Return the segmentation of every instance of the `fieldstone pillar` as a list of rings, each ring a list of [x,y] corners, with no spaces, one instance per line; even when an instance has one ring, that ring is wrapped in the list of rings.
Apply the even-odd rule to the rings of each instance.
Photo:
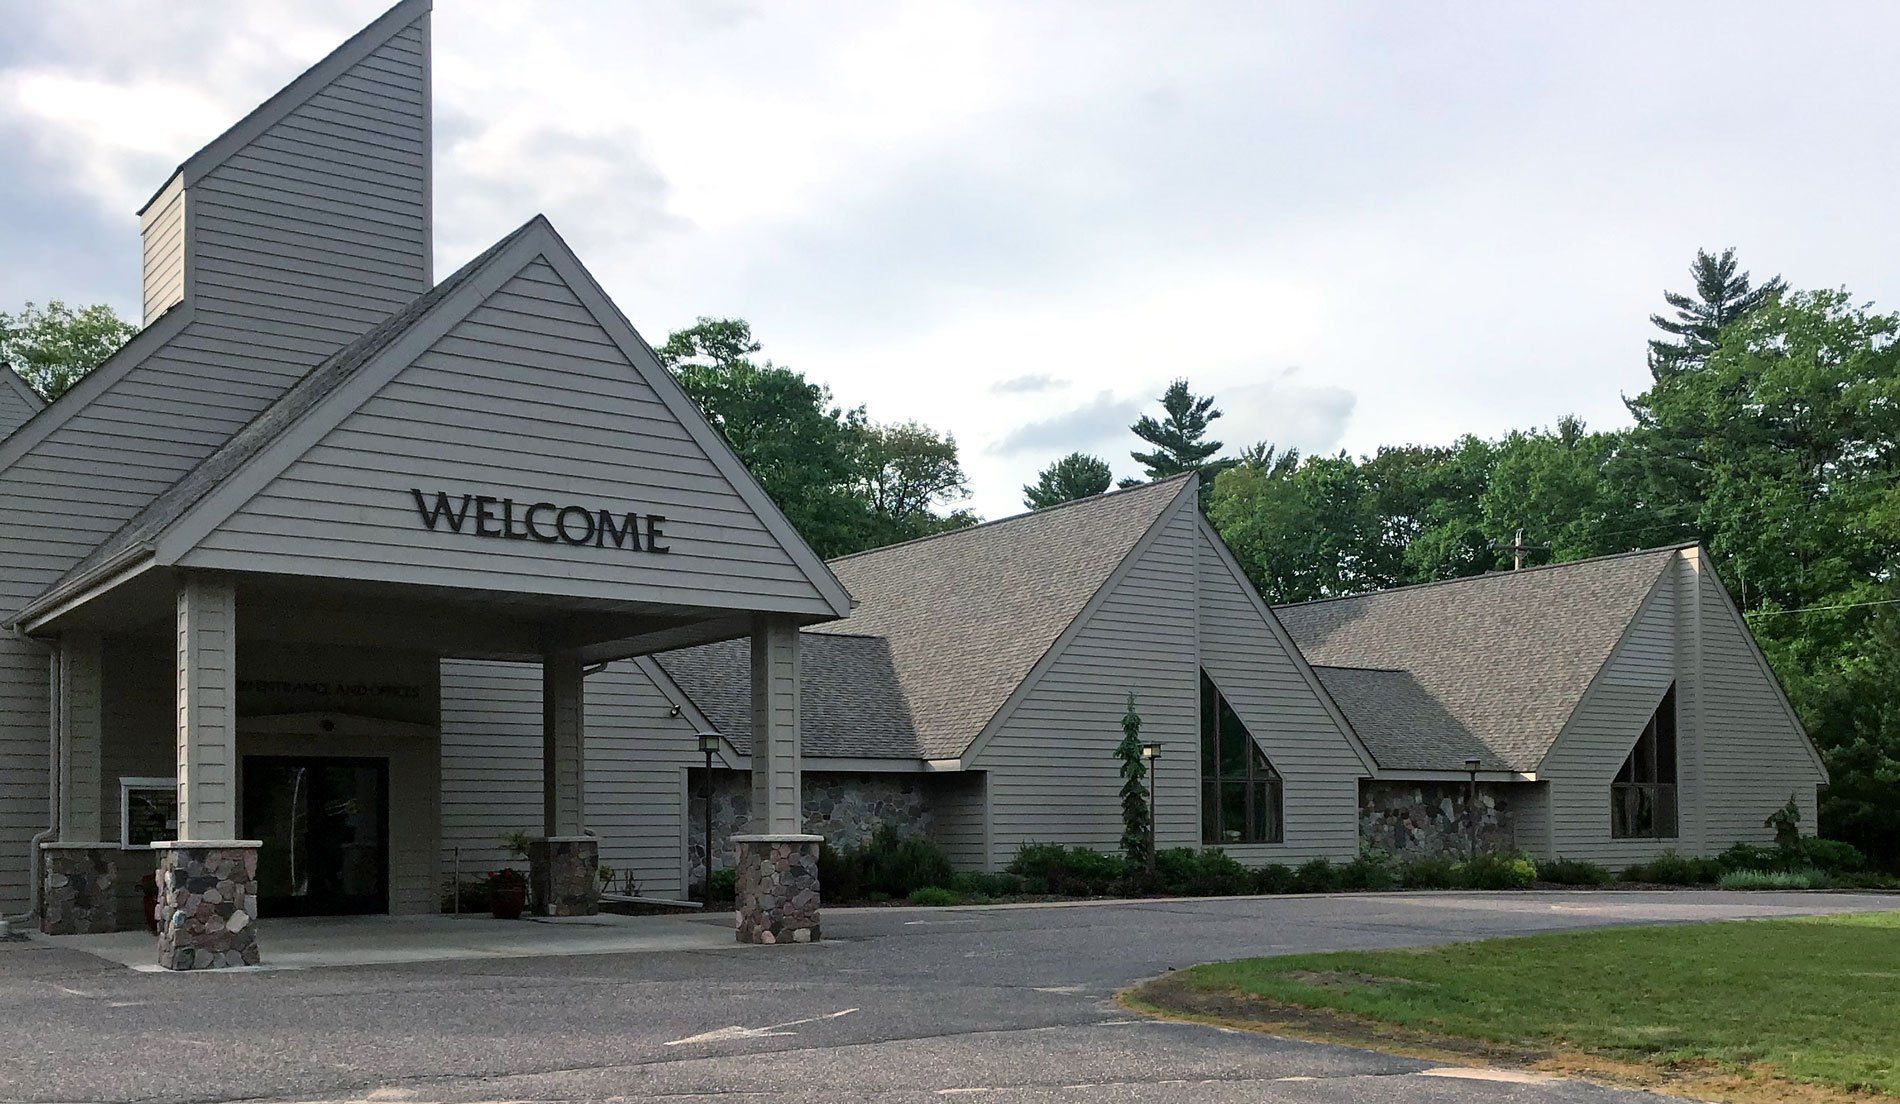
[[[160,965],[173,970],[255,965],[259,960],[254,904],[259,841],[235,839],[237,774],[235,681],[236,661],[235,590],[229,577],[193,573],[180,582],[176,606],[178,839],[155,845],[158,856],[158,944]]]
[[[593,915],[598,912],[598,842],[585,833],[585,738],[583,664],[577,651],[564,651],[543,658],[543,743],[544,837],[531,843],[529,852],[531,905],[535,914],[547,916]]]
[[[55,714],[59,729],[59,758],[55,781],[58,791],[58,841],[42,845],[40,930],[48,934],[84,934],[115,931],[117,926],[113,900],[118,848],[102,841],[103,646],[99,634],[64,633],[56,645]]]
[[[732,837],[737,849],[737,939],[751,943],[812,942],[820,938],[817,858],[821,837],[802,832],[799,709],[798,628],[788,617],[755,617],[751,639],[752,726],[752,831]]]

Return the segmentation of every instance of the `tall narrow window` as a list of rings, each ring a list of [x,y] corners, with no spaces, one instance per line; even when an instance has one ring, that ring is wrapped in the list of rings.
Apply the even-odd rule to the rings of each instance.
[[[1678,836],[1677,779],[1676,694],[1672,684],[1611,785],[1611,833],[1613,838],[1674,838]]]
[[[1201,675],[1201,759],[1203,794],[1203,842],[1209,844],[1276,843],[1284,841],[1282,779],[1259,748],[1247,728],[1204,670]]]

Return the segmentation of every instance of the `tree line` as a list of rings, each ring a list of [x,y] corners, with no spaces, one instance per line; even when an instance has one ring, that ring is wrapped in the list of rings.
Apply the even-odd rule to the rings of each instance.
[[[1900,320],[1837,290],[1790,290],[1779,277],[1755,284],[1730,250],[1696,255],[1690,291],[1667,293],[1647,355],[1651,385],[1626,401],[1633,425],[1595,431],[1573,416],[1499,437],[1381,446],[1368,455],[1308,454],[1260,441],[1229,454],[1211,431],[1222,410],[1180,378],[1129,429],[1138,444],[1129,454],[1149,480],[1198,471],[1207,516],[1270,602],[1302,601],[1477,574],[1509,566],[1513,546],[1544,563],[1699,540],[1732,593],[1833,775],[1823,801],[1823,829],[1892,865],[1900,862],[1900,344]],[[915,422],[878,424],[802,374],[769,361],[743,319],[705,318],[673,334],[655,351],[805,538],[827,558],[974,524],[955,437]],[[72,310],[56,303],[0,316],[0,355],[52,399],[134,332],[103,306]],[[1109,490],[1115,480],[1106,459],[1077,451],[1050,464],[1023,492],[1026,507],[1042,508]]]

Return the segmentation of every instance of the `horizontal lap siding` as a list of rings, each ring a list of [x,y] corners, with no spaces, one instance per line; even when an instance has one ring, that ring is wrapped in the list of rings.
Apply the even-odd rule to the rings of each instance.
[[[993,868],[987,858],[986,795],[986,775],[981,771],[925,776],[926,803],[931,814],[930,835],[954,866],[962,870],[984,870]]]
[[[1347,861],[1358,854],[1358,780],[1367,770],[1347,737],[1305,677],[1289,643],[1263,618],[1247,591],[1248,584],[1232,572],[1207,535],[1202,533],[1200,577],[1201,662],[1283,779],[1284,842],[1276,845],[1229,845],[1224,850],[1249,865],[1302,862],[1316,857]],[[1194,777],[1198,802],[1199,761],[1197,741],[1195,756],[1179,755],[1169,766]],[[1187,823],[1199,824],[1199,804],[1179,813]]]
[[[457,585],[509,591],[571,593],[603,598],[751,608],[797,609],[821,601],[811,582],[553,269],[537,259],[343,421],[184,558],[187,566],[291,568],[313,574],[440,582],[448,572]],[[426,528],[414,502],[412,490],[447,492],[457,504],[464,493],[513,498],[517,515],[536,501],[661,516],[666,555],[621,548],[476,538],[471,519],[461,532]]]
[[[1682,836],[1675,839],[1612,839],[1610,833],[1610,785],[1677,674],[1678,616],[1676,581],[1681,561],[1672,561],[1593,683],[1537,773],[1548,781],[1554,857],[1589,861],[1616,868],[1652,858],[1665,851],[1690,852],[1695,783],[1690,752],[1693,736],[1687,721],[1691,715],[1692,687],[1679,691],[1679,792],[1682,797]]]
[[[1770,843],[1775,836],[1765,819],[1794,795],[1801,813],[1801,830],[1811,835],[1817,827],[1816,797],[1822,778],[1802,735],[1790,718],[1768,671],[1757,659],[1742,622],[1710,571],[1700,573],[1704,681],[1703,722],[1706,738],[1701,760],[1706,796],[1703,816],[1708,848],[1715,852],[1737,841]]]
[[[682,771],[699,761],[692,724],[670,714],[671,704],[633,663],[615,664],[586,678],[586,827],[599,838],[600,862],[620,872],[631,871],[642,895],[682,897]],[[465,880],[519,859],[509,858],[499,839],[513,831],[539,835],[543,825],[540,667],[528,664],[446,661],[442,665],[442,819],[443,871],[451,868],[458,845]]]
[[[1005,865],[1024,842],[1047,842],[1115,849],[1121,835],[1118,762],[1113,756],[1129,691],[1135,694],[1142,740],[1162,743],[1156,832],[1164,847],[1194,844],[1197,670],[1194,658],[1195,512],[1186,500],[976,757],[975,767],[988,772],[992,863]]]
[[[142,258],[143,322],[148,325],[167,310],[181,302],[185,293],[185,197],[182,174],[176,176],[156,197],[141,216]]]
[[[7,382],[0,380],[0,440],[32,418],[40,408],[32,403]]]

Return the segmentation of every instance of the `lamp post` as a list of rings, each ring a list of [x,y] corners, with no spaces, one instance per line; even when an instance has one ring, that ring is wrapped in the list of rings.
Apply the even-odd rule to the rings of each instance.
[[[1147,867],[1150,874],[1154,873],[1156,869],[1157,808],[1156,797],[1156,780],[1155,773],[1161,748],[1160,743],[1148,742],[1141,744],[1140,750],[1148,778],[1149,820],[1148,830]]]
[[[713,788],[712,764],[720,738],[719,734],[712,732],[699,732],[697,736],[698,747],[704,758],[703,798],[704,812],[704,873],[702,881],[702,905],[711,908],[710,882],[714,867],[714,855],[712,846]]]
[[[1478,854],[1479,838],[1479,825],[1477,803],[1477,776],[1481,763],[1479,757],[1470,757],[1465,760],[1465,766],[1468,773],[1467,814],[1470,859],[1474,861]]]

